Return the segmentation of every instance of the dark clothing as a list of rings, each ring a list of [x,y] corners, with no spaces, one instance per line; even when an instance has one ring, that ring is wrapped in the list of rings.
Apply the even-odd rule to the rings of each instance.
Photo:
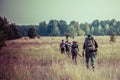
[[[69,58],[70,56],[70,49],[71,45],[70,42],[65,42],[65,47],[66,53],[68,56]]]
[[[83,45],[83,48],[85,51],[86,65],[87,69],[89,66],[89,59],[91,61],[91,65],[94,71],[95,58],[95,55],[97,51],[98,46],[97,42],[92,38],[94,37],[89,37],[87,38],[86,39],[86,40]],[[89,43],[87,43],[88,40]]]
[[[96,48],[98,48],[98,45],[96,41],[94,39],[95,47]],[[85,49],[86,45],[85,47],[85,43],[84,42],[83,49]]]
[[[60,43],[60,48],[65,47],[65,43]]]
[[[71,51],[72,55],[72,59],[76,58],[74,57],[76,56],[77,58],[78,50],[79,52],[78,45],[77,43],[73,43],[71,47],[72,48]]]
[[[88,53],[85,54],[86,60],[87,65],[89,62],[89,58],[91,61],[91,65],[95,65],[94,64],[95,61],[94,56],[95,58],[94,53],[89,53],[87,54]]]
[[[66,51],[70,51],[70,44],[68,43],[66,43],[65,46]]]
[[[74,57],[78,55],[76,54],[72,54],[72,59],[76,58]]]
[[[73,44],[71,48],[72,48],[72,51],[70,51],[74,54],[76,54],[78,51],[78,45],[76,43],[75,45]]]
[[[65,48],[61,48],[61,53],[65,53]]]
[[[61,53],[65,53],[65,43],[60,43],[60,47]]]

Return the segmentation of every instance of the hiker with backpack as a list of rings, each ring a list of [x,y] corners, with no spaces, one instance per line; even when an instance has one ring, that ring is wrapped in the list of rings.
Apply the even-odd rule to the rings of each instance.
[[[60,44],[60,48],[61,54],[65,54],[65,44],[63,39],[62,42]]]
[[[88,70],[89,66],[89,58],[91,60],[91,64],[93,71],[95,67],[94,64],[95,66],[95,57],[97,53],[98,44],[97,43],[91,35],[88,35],[85,40],[83,47],[83,53],[82,51],[83,58],[85,55],[86,61],[86,66]],[[85,53],[85,54],[84,55],[84,53]]]
[[[78,43],[75,41],[73,41],[71,48],[72,58],[73,62],[77,64],[77,57],[79,50]]]
[[[65,49],[66,53],[68,56],[69,58],[70,56],[71,44],[69,41],[66,41],[65,44]]]

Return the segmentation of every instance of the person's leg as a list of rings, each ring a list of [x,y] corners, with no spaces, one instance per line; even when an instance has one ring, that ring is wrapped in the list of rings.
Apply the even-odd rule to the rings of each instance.
[[[74,63],[74,54],[72,52],[72,59]]]
[[[70,51],[68,51],[68,57],[70,57]]]
[[[72,60],[74,64],[76,63],[75,60],[75,55],[76,54],[72,53]]]
[[[66,49],[66,55],[68,55],[68,51]]]
[[[95,58],[93,54],[92,54],[90,58],[91,58],[91,65],[94,72],[95,64]]]
[[[61,49],[61,54],[63,54],[64,53],[64,49],[62,47]]]
[[[86,58],[86,67],[88,70],[89,66],[89,56],[86,52],[85,56]]]
[[[77,55],[75,53],[74,60],[75,58],[75,62],[77,65]]]
[[[64,47],[63,53],[65,54],[65,49]]]
[[[66,50],[66,54],[69,58],[70,57],[69,52],[70,51]]]

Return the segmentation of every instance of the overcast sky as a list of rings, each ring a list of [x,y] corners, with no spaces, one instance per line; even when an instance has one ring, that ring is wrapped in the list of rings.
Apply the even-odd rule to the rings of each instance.
[[[68,25],[70,21],[75,20],[79,22],[80,23],[89,22],[90,24],[93,20],[97,19],[102,20],[110,20],[114,18],[117,20],[120,20],[120,0],[0,0],[0,16],[5,16],[11,22],[18,24],[39,24],[39,22],[45,21],[49,22],[48,21],[52,19],[63,20],[67,21]]]

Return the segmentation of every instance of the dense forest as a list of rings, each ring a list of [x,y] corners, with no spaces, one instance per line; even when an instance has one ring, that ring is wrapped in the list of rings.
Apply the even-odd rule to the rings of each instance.
[[[71,21],[68,25],[67,22],[64,20],[59,20],[61,21],[55,20],[51,20],[47,23],[44,21],[39,23],[39,25],[17,25],[14,23],[9,23],[9,21],[4,17],[5,18],[0,17],[0,33],[4,33],[8,36],[7,37],[8,40],[15,39],[23,37],[25,37],[29,36],[30,38],[34,38],[34,37],[39,35],[40,36],[64,36],[64,35],[69,33],[70,35],[75,36],[83,36],[89,34],[91,34],[97,36],[103,36],[110,35],[111,32],[114,32],[114,34],[119,36],[120,34],[120,21],[116,21],[115,19],[110,20],[106,20],[100,21],[96,19],[97,20],[95,20],[91,23],[86,22],[84,23],[80,23],[76,21]]]

